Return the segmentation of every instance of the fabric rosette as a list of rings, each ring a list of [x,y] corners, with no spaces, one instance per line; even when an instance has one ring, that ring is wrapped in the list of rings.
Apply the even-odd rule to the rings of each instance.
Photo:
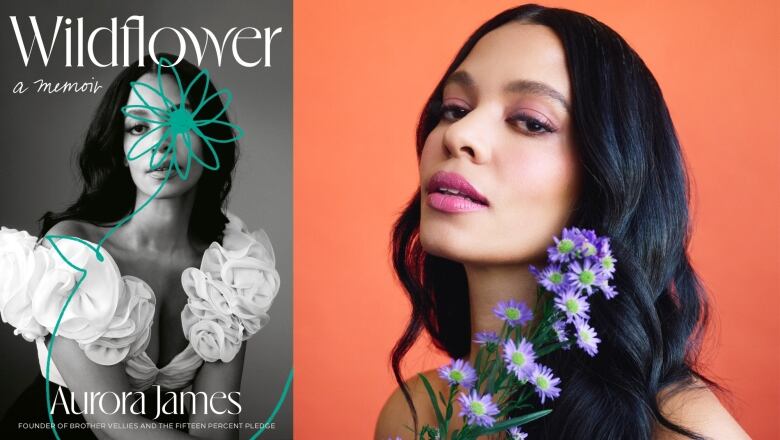
[[[57,240],[55,249],[36,245],[36,239],[25,232],[2,228],[0,232],[0,264],[3,269],[0,279],[0,310],[3,320],[16,328],[14,332],[30,342],[37,340],[42,341],[44,336],[52,332],[65,304],[82,275],[67,262],[86,270],[88,274],[74,294],[63,315],[56,335],[75,340],[91,361],[103,365],[112,365],[139,354],[147,347],[155,304],[154,296],[148,285],[135,277],[122,277],[115,262],[108,253],[103,253],[103,262],[97,259],[92,249],[72,240]]]
[[[239,351],[244,329],[238,318],[231,313],[229,299],[236,295],[236,291],[220,280],[216,279],[196,268],[187,268],[182,275],[182,285],[189,299],[181,314],[183,331],[196,353],[209,363],[218,360],[225,362],[231,361]]]
[[[119,299],[114,316],[106,332],[102,334],[100,338],[88,344],[79,344],[89,359],[98,364],[105,365],[112,365],[127,359],[140,355],[148,346],[153,318],[155,311],[155,298],[151,289],[144,281],[132,276],[122,276],[123,286],[123,291]]]
[[[227,298],[232,313],[239,318],[246,331],[243,339],[247,339],[267,324],[269,317],[267,313],[280,288],[280,277],[275,268],[275,257],[270,240],[265,232],[261,230],[252,233],[226,228],[223,244],[213,243],[204,255],[201,266],[203,272],[222,281],[236,292]]]
[[[31,342],[37,338],[47,335],[48,331],[34,319],[31,308],[32,294],[39,282],[43,273],[55,263],[47,249],[36,245],[36,239],[26,232],[2,227],[0,231],[0,294],[0,316],[3,321],[15,327],[14,334],[19,335]]]
[[[267,313],[279,289],[280,279],[275,267],[275,258],[270,240],[265,232],[261,230],[249,234],[245,226],[235,216],[228,214],[230,221],[226,227],[222,245],[214,241],[204,254],[200,269],[189,268],[182,274],[182,284],[188,296],[188,303],[181,314],[184,332],[196,352],[207,361],[221,360],[227,362],[233,358],[240,348],[240,343],[250,337],[268,323],[269,317]]]
[[[123,287],[120,272],[113,258],[107,253],[103,254],[103,261],[99,261],[92,250],[83,244],[70,240],[58,240],[55,245],[60,254],[66,257],[71,264],[87,271],[88,275],[83,280],[64,312],[58,328],[57,335],[71,339],[83,344],[88,344],[98,339],[109,329],[119,302]],[[69,296],[82,275],[57,254],[53,255],[54,266],[44,271],[41,279],[32,295],[32,312],[36,320],[50,332],[53,330]],[[57,251],[49,250],[53,254]]]

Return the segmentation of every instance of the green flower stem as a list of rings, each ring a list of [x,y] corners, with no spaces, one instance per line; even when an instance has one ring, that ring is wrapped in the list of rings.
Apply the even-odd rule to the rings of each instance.
[[[435,411],[436,416],[440,432],[444,429],[444,418],[441,412],[436,396],[430,383],[424,375],[420,373],[418,375],[423,383],[426,390],[428,394]]]
[[[444,424],[444,432],[440,434],[442,439],[446,439],[447,437],[450,419],[451,419],[453,411],[453,402],[455,394],[459,385],[454,385],[450,385],[449,394],[449,398],[447,402],[446,413]]]

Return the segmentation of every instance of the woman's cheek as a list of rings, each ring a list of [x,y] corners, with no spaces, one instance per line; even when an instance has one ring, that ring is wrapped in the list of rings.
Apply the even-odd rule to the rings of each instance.
[[[441,137],[436,128],[428,137],[425,142],[422,152],[421,152],[419,168],[421,177],[430,175],[432,165],[436,163],[438,153],[441,149],[437,149],[435,145],[441,145]]]
[[[498,157],[496,163],[499,169],[498,173],[505,188],[510,189],[514,195],[513,199],[520,200],[530,203],[540,203],[551,208],[565,209],[567,204],[571,202],[571,188],[574,181],[573,175],[574,165],[573,160],[566,154],[562,154],[557,148],[543,149],[535,145],[530,148],[518,148],[513,151],[506,152]]]

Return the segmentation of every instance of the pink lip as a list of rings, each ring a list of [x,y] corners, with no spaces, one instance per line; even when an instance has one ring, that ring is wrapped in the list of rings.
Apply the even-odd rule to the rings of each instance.
[[[433,208],[442,212],[453,213],[472,212],[487,209],[489,205],[488,200],[481,194],[463,177],[456,173],[440,171],[432,176],[428,182],[427,188],[427,203]],[[450,193],[454,191],[458,194]]]

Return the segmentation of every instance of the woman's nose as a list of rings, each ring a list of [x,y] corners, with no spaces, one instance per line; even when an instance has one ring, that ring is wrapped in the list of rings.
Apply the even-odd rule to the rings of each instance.
[[[447,127],[443,137],[443,146],[447,155],[451,157],[464,157],[476,163],[483,163],[489,161],[491,153],[490,140],[490,124],[486,114],[477,110],[473,110],[463,117],[453,122]]]
[[[179,135],[173,130],[167,127],[164,132],[160,141],[160,145],[159,150],[162,153],[168,153],[172,149],[176,148],[179,141]]]

